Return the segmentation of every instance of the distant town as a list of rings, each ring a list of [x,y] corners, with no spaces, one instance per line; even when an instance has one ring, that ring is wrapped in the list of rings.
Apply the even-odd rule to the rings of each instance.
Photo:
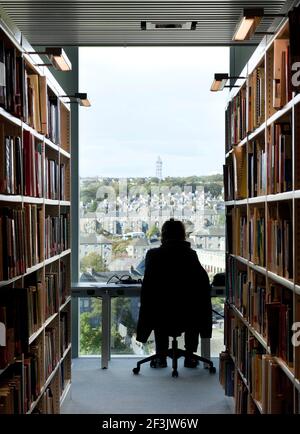
[[[144,260],[148,250],[160,246],[161,227],[167,219],[174,218],[184,221],[188,241],[196,252],[202,265],[206,269],[211,280],[215,274],[225,271],[225,212],[223,190],[223,176],[219,174],[209,176],[171,177],[162,177],[162,159],[157,157],[155,176],[151,177],[125,179],[102,177],[85,177],[80,179],[80,281],[104,282],[127,274],[135,278],[142,278],[144,273]],[[112,351],[117,353],[148,354],[153,351],[153,339],[143,346],[134,338],[139,309],[139,298],[118,297],[112,301],[112,318],[111,339]],[[89,298],[80,300],[80,354],[99,354],[101,339],[101,300]],[[219,351],[223,344],[222,323],[217,315],[215,318],[214,341]],[[214,306],[217,311],[223,312],[223,300],[215,299]]]
[[[109,275],[118,272],[123,273],[138,269],[148,250],[160,245],[160,233],[163,222],[171,217],[184,221],[188,239],[192,248],[196,250],[200,261],[211,277],[216,273],[225,271],[225,216],[223,190],[223,175],[215,175],[204,177],[162,178],[161,161],[158,157],[157,164],[156,177],[150,178],[132,178],[126,179],[94,177],[96,178],[80,178],[80,258],[82,279],[93,280],[105,280]]]

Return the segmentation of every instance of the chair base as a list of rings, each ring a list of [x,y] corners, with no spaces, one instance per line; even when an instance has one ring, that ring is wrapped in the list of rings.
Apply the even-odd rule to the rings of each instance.
[[[167,357],[170,357],[172,360],[172,377],[178,377],[178,358],[187,356],[191,355],[185,350],[179,349],[176,337],[173,337],[172,348],[167,350]],[[212,361],[204,357],[193,354],[193,358],[197,360],[206,364],[208,368],[210,373],[215,373],[216,369],[213,365]],[[140,370],[140,366],[145,363],[153,361],[157,358],[157,354],[153,355],[145,358],[137,362],[137,366],[133,368],[133,372],[136,376]]]

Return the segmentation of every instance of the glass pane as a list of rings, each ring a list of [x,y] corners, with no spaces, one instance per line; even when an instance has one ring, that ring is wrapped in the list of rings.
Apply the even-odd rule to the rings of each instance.
[[[80,356],[91,355],[100,355],[101,353],[102,331],[101,322],[102,304],[102,300],[98,298],[90,297],[88,298],[81,298],[79,303],[80,309],[80,331],[79,354]]]
[[[225,350],[224,341],[224,319],[220,315],[224,316],[224,303],[225,299],[220,297],[212,297],[213,318],[213,324],[211,344],[211,357],[218,357],[221,352]]]
[[[111,306],[112,310],[111,321],[111,354],[128,354],[142,356],[154,353],[154,346],[153,333],[150,337],[147,343],[143,345],[140,342],[136,341],[136,327],[138,318],[140,302],[139,297],[119,297],[113,299]]]
[[[132,48],[125,51],[118,48],[90,48],[79,49],[80,83],[89,86],[88,95],[101,95],[101,104],[94,104],[87,110],[81,110],[79,118],[80,152],[80,280],[98,282],[115,281],[126,274],[136,279],[143,278],[147,250],[161,246],[161,225],[170,218],[182,220],[185,224],[188,240],[211,279],[217,273],[225,271],[225,214],[223,182],[223,157],[219,151],[224,135],[223,106],[226,100],[224,92],[219,95],[220,110],[203,102],[204,95],[199,86],[200,75],[205,81],[219,68],[228,66],[228,48],[216,49],[210,65],[203,72],[203,62],[194,59],[205,58],[205,49],[182,49],[180,58],[173,49],[162,48],[145,51],[141,48]],[[111,346],[113,354],[147,354],[153,352],[153,339],[146,345],[142,346],[135,342],[135,330],[139,300],[120,298],[113,300]],[[220,322],[214,325],[213,335],[217,343],[215,347],[217,352],[222,340]],[[153,78],[154,73],[157,93],[149,88],[149,78]],[[122,68],[115,68],[115,59],[122,56]],[[140,110],[140,100],[147,101],[147,110]],[[199,123],[202,106],[204,110],[205,122]],[[187,92],[184,83],[188,83],[196,92]],[[91,59],[102,59],[90,69]],[[93,78],[101,71],[102,81]],[[96,351],[96,347],[84,349],[88,352]],[[218,124],[220,128],[211,129],[211,124]],[[98,335],[101,342],[101,332],[94,330]],[[199,54],[191,57],[192,51]]]

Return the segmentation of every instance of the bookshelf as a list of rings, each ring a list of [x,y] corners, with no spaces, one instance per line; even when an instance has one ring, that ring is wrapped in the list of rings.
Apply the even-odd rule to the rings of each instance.
[[[0,260],[0,321],[1,325],[0,362],[0,414],[11,413],[59,413],[61,404],[67,395],[71,385],[71,303],[70,280],[70,180],[71,158],[70,131],[70,108],[66,99],[59,96],[66,94],[46,67],[34,65],[43,63],[37,54],[29,56],[27,51],[34,51],[24,37],[17,37],[0,21]]]
[[[226,208],[226,269],[225,340],[226,351],[220,354],[220,382],[224,387],[226,395],[235,397],[235,413],[290,414],[300,414],[300,347],[292,344],[293,324],[300,321],[300,280],[298,263],[300,256],[300,231],[299,227],[300,207],[300,159],[299,150],[300,114],[300,94],[292,90],[291,65],[300,53],[295,51],[294,39],[299,40],[299,30],[290,24],[294,16],[300,24],[300,10],[295,8],[283,22],[280,28],[274,36],[265,36],[240,75],[245,77],[240,87],[232,89],[226,111],[224,180]]]

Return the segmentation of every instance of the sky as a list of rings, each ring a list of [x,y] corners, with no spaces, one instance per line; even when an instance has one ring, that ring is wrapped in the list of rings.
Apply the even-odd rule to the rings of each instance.
[[[87,92],[92,106],[88,108],[79,107],[80,177],[96,176],[124,178],[131,177],[147,177],[156,175],[156,161],[159,155],[163,161],[162,176],[200,176],[221,173],[224,162],[224,114],[228,93],[227,88],[222,92],[209,92],[215,72],[229,72],[229,48],[193,47],[89,47],[79,49],[79,92]]]

